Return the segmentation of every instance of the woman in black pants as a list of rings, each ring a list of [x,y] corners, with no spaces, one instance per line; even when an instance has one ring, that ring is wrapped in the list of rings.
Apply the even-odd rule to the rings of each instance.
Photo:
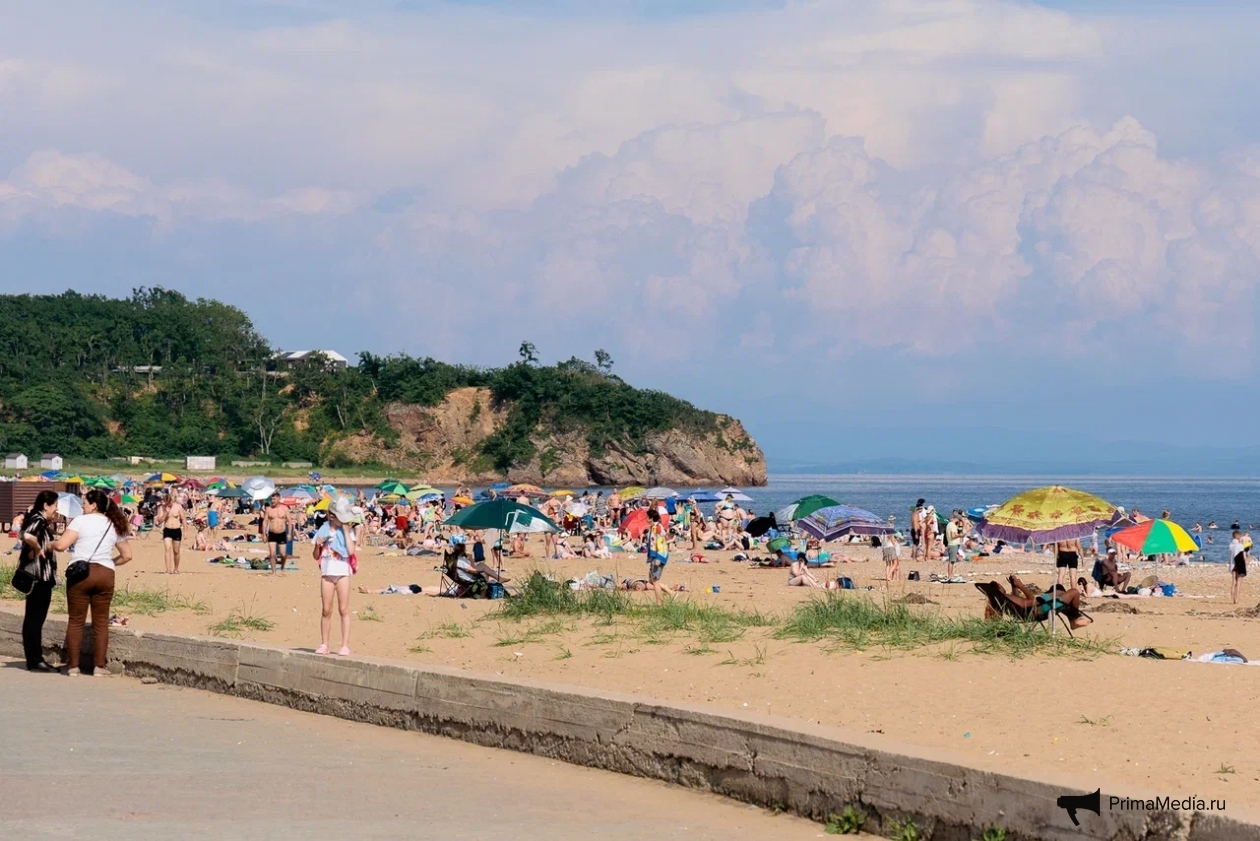
[[[21,536],[21,550],[19,567],[32,575],[35,581],[26,598],[23,628],[23,644],[26,663],[28,671],[55,673],[56,669],[44,660],[42,652],[42,629],[48,613],[52,593],[56,583],[56,562],[52,544],[54,537],[50,520],[57,514],[57,493],[46,489],[38,494],[30,511],[25,516]]]

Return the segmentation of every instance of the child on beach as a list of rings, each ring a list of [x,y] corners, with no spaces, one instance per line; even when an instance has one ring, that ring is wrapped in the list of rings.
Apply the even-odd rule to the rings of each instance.
[[[1232,539],[1229,545],[1229,551],[1231,575],[1231,596],[1233,604],[1237,604],[1241,581],[1247,574],[1247,548],[1244,543],[1241,531],[1235,529],[1232,533]]]
[[[900,557],[900,542],[898,537],[895,533],[885,538],[881,547],[882,556],[885,563],[886,580],[889,584],[900,575],[899,563]]]

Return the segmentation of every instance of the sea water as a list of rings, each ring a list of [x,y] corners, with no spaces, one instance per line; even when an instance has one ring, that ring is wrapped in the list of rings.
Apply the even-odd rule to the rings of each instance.
[[[1196,522],[1203,526],[1203,560],[1225,562],[1230,538],[1229,527],[1236,521],[1260,539],[1260,479],[1244,478],[1131,477],[1088,476],[1052,479],[1043,476],[857,475],[772,475],[766,487],[744,489],[754,502],[744,504],[759,514],[774,511],[807,494],[820,493],[870,511],[882,517],[895,516],[897,526],[907,529],[911,510],[920,497],[947,516],[950,511],[1000,503],[1025,490],[1057,483],[1092,493],[1128,511],[1139,510],[1145,516],[1158,517],[1167,509],[1173,519],[1189,531]],[[1212,520],[1219,526],[1215,531],[1207,528]]]

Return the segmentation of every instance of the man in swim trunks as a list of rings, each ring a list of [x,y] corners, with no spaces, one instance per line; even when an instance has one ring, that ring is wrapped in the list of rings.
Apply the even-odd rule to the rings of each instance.
[[[175,493],[169,493],[155,514],[155,522],[161,524],[166,573],[178,575],[182,545],[183,531],[187,518],[182,499]]]
[[[217,529],[220,523],[222,516],[222,510],[223,502],[217,497],[213,497],[210,502],[207,515],[208,539],[211,544],[217,541]]]
[[[1068,577],[1069,584],[1072,580],[1079,565],[1079,559],[1083,551],[1079,539],[1060,541],[1055,544],[1056,570],[1056,584],[1063,586],[1064,570],[1072,570]]]
[[[270,499],[268,507],[264,509],[263,516],[260,522],[260,531],[267,543],[271,574],[276,574],[277,559],[279,559],[280,572],[283,573],[286,558],[285,553],[285,546],[288,542],[292,521],[292,517],[289,507],[280,502],[279,494],[275,492]]]

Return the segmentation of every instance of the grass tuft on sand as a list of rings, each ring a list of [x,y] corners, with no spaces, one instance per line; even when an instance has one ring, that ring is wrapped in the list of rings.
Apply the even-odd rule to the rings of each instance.
[[[210,633],[215,636],[242,637],[246,631],[265,632],[274,630],[275,624],[272,620],[254,613],[253,601],[248,606],[243,603],[240,608],[233,608],[226,618],[209,626]]]
[[[158,590],[125,584],[122,588],[115,590],[111,605],[111,612],[148,616],[152,617],[168,611],[189,610],[200,615],[210,614],[210,606],[206,601],[165,590]],[[14,565],[0,565],[0,599],[13,600],[25,600],[25,595],[12,588],[11,581],[15,569]],[[64,580],[54,590],[50,612],[54,614],[67,614]]]
[[[828,592],[814,597],[797,607],[775,633],[776,638],[801,642],[827,641],[839,648],[854,650],[877,648],[904,650],[949,643],[949,658],[956,656],[952,643],[969,643],[971,652],[982,654],[1002,654],[1018,658],[1034,654],[1091,657],[1114,649],[1114,641],[1069,636],[1061,627],[1053,636],[1034,623],[1021,622],[1011,619],[989,620],[978,617],[955,617],[931,608],[913,608],[903,603],[880,604],[866,596]]]

